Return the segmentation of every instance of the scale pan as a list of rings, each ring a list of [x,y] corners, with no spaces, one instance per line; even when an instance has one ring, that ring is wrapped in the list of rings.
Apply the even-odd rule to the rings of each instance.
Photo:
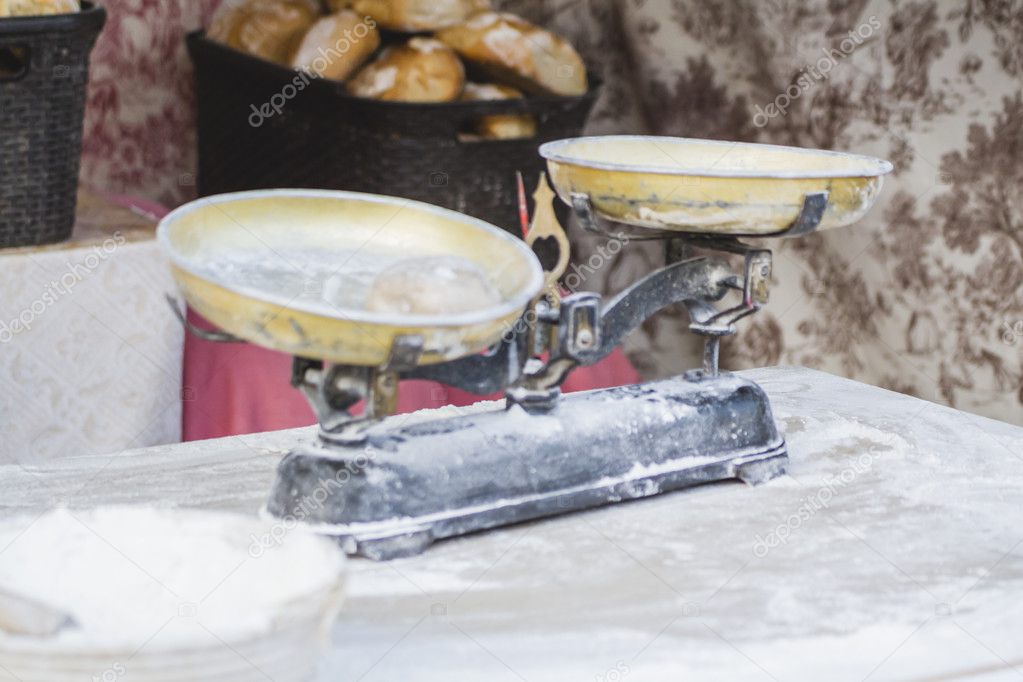
[[[837,152],[759,144],[652,136],[600,136],[567,139],[543,144],[539,153],[547,160],[552,182],[560,198],[570,205],[573,192],[588,195],[596,213],[609,220],[645,228],[692,233],[744,236],[765,236],[783,232],[796,220],[807,194],[828,191],[828,204],[818,230],[854,224],[871,208],[882,185],[882,176],[893,170],[890,161]]]
[[[476,353],[495,343],[514,324],[543,285],[543,271],[537,259],[524,242],[487,223],[453,211],[410,200],[352,192],[285,189],[246,192],[209,197],[186,204],[168,215],[158,226],[158,241],[170,260],[173,274],[190,307],[222,330],[256,344],[295,355],[349,365],[382,366],[388,361],[396,336],[421,336],[424,348],[418,364],[438,363]],[[496,293],[496,302],[483,308],[444,315],[366,311],[365,296],[376,276],[387,268],[402,270],[404,264],[428,257],[460,257],[479,270]]]

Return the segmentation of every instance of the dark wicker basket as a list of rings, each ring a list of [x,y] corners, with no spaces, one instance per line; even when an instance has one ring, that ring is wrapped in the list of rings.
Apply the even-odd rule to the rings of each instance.
[[[106,17],[104,8],[84,2],[82,12],[49,16],[0,18],[0,247],[24,246],[56,242],[69,238],[74,224],[89,55]]]
[[[352,190],[405,197],[453,208],[519,234],[515,172],[523,172],[530,193],[545,165],[536,150],[542,142],[579,135],[594,102],[598,87],[581,97],[534,97],[517,100],[431,104],[384,102],[350,96],[339,82],[304,78],[297,72],[229,49],[196,33],[188,35],[188,45],[198,76],[199,164],[198,187],[200,195],[259,188],[294,187]],[[462,142],[458,133],[481,115],[531,112],[538,122],[537,138]]]

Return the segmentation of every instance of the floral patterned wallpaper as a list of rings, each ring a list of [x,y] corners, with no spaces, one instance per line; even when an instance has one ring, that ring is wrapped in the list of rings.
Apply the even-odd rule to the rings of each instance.
[[[724,363],[734,368],[778,364],[810,366],[1023,425],[1023,2],[1012,0],[634,0],[602,2],[512,0],[504,3],[573,36],[608,81],[602,105],[592,120],[592,132],[645,131],[660,134],[751,141],[853,151],[888,158],[897,166],[873,212],[858,226],[777,244],[773,298],[767,309],[744,324],[725,350]],[[672,373],[697,362],[696,349],[684,337],[685,315],[678,311],[653,320],[628,347],[630,356],[647,376]],[[602,287],[614,290],[660,260],[660,250],[633,246],[605,274]],[[577,244],[582,253],[593,242]]]
[[[776,244],[775,283],[769,308],[742,324],[740,334],[725,346],[724,365],[735,368],[782,363],[810,366],[1023,425],[1023,0],[498,0],[503,8],[521,13],[570,37],[605,80],[605,89],[589,126],[589,133],[638,132],[764,142],[853,151],[891,159],[897,167],[873,212],[858,226]],[[194,140],[189,68],[181,36],[206,18],[216,0],[107,0],[112,19],[96,50],[83,172],[89,181],[114,191],[130,191],[174,205],[194,193]],[[648,378],[675,373],[698,362],[698,353],[680,310],[651,319],[626,347],[632,360]],[[661,261],[657,246],[633,244],[586,285],[604,291],[617,290]],[[585,257],[599,242],[575,234],[577,257]]]

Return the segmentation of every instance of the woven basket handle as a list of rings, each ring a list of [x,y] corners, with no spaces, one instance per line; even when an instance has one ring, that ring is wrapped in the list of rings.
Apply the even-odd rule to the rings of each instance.
[[[0,83],[19,80],[29,73],[31,61],[31,48],[22,40],[20,41],[13,37],[7,37],[0,35]]]
[[[105,9],[88,0],[83,0],[80,11],[51,15],[5,18],[0,18],[0,83],[21,80],[31,71],[33,48],[38,49],[38,54],[45,54],[61,47],[81,46],[86,39],[90,49],[105,23],[106,17]]]

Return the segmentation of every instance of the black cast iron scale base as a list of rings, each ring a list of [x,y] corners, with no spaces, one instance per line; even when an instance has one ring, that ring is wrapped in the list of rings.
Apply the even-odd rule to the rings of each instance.
[[[546,298],[532,308],[533,323],[519,325],[489,352],[431,366],[418,365],[422,339],[399,336],[384,368],[326,366],[320,361],[296,358],[292,383],[304,392],[320,418],[320,444],[291,452],[280,465],[266,511],[273,517],[298,520],[315,530],[338,538],[346,552],[382,560],[419,553],[436,540],[726,479],[757,484],[783,474],[788,457],[765,394],[755,383],[717,370],[720,339],[736,332],[735,323],[766,304],[772,252],[731,239],[647,233],[634,237],[666,240],[666,264],[608,301],[591,292]],[[692,332],[705,338],[704,368],[664,381],[561,396],[559,386],[574,368],[598,362],[621,344],[625,336],[658,311],[673,305],[686,307]],[[507,407],[405,425],[405,418],[382,418],[392,413],[400,379],[430,379],[480,395],[505,390]],[[824,192],[807,195],[796,222],[780,236],[805,234],[819,225],[829,197]],[[572,208],[584,229],[608,235],[586,196],[575,195]],[[356,419],[346,411],[359,400],[366,400],[367,414]],[[717,305],[731,292],[741,295],[733,307]],[[742,257],[742,268],[734,268],[725,255]]]
[[[292,452],[281,462],[268,510],[273,516],[299,518],[316,530],[337,537],[346,552],[376,559],[388,559],[420,553],[436,540],[533,519],[634,499],[713,481],[737,478],[753,485],[782,474],[787,460],[784,440],[777,434],[766,397],[756,384],[727,373],[711,379],[697,373],[658,382],[566,395],[545,415],[528,414],[521,406],[403,426],[401,417],[369,430],[361,445],[316,447]]]

